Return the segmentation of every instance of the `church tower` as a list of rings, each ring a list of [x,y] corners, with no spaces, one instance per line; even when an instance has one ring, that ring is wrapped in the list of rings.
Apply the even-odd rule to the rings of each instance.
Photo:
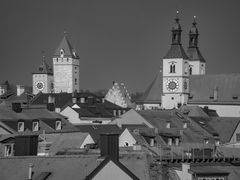
[[[194,16],[194,20],[193,21],[192,26],[189,32],[189,45],[187,53],[188,53],[189,61],[189,71],[190,75],[204,75],[205,73],[206,66],[206,62],[202,55],[201,54],[199,50],[198,43],[198,37],[199,35],[198,30],[196,26],[196,16]]]
[[[67,37],[65,35],[56,50],[53,57],[53,61],[54,79],[54,92],[57,93],[64,92],[71,93],[76,91],[79,92],[79,57],[76,52],[72,47]]]
[[[49,93],[53,92],[53,73],[52,68],[49,67],[45,60],[45,58],[43,55],[42,63],[39,67],[36,72],[32,73],[33,83],[32,88],[33,86],[33,94],[36,94],[40,92],[45,93]]]
[[[172,28],[172,41],[171,46],[169,50],[163,59],[163,82],[162,87],[163,85],[162,102],[162,108],[169,109],[176,108],[180,105],[187,103],[188,99],[189,89],[189,64],[188,57],[185,52],[182,46],[181,41],[181,32],[182,32],[180,23],[179,22],[178,11],[175,19],[175,23],[173,27]]]

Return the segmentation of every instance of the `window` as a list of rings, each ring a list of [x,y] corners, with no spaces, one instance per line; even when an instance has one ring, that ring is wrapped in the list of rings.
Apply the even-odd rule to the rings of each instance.
[[[32,131],[38,131],[39,129],[39,123],[40,122],[36,121],[32,123]]]
[[[57,120],[55,123],[55,129],[57,130],[61,130],[62,128],[62,124],[60,120]]]
[[[18,122],[18,132],[23,132],[24,130],[24,122]]]
[[[126,141],[124,144],[125,147],[128,147],[129,145],[128,141],[127,143]]]
[[[192,75],[192,66],[190,66],[189,69],[189,74]]]
[[[115,110],[113,110],[113,115],[116,116],[117,115],[117,111]]]
[[[175,73],[175,64],[172,63],[170,66],[170,73]]]
[[[64,57],[64,50],[62,48],[60,51],[60,57]]]
[[[172,143],[172,138],[168,138],[168,145],[170,145],[171,147]]]
[[[121,114],[121,110],[118,110],[118,116],[122,115]]]
[[[77,85],[77,78],[75,78],[75,85]]]
[[[236,136],[236,141],[239,142],[240,142],[240,133],[237,133]]]
[[[4,156],[6,157],[15,155],[14,154],[14,144],[5,144],[4,147]]]

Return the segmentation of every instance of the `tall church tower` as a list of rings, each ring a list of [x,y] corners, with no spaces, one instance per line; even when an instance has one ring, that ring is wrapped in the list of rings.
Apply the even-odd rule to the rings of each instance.
[[[71,93],[76,91],[79,92],[79,57],[76,52],[72,47],[67,37],[65,35],[57,48],[53,57],[53,61],[54,79],[54,92],[57,93],[64,92]]]
[[[187,53],[188,53],[189,61],[189,71],[190,75],[204,75],[205,73],[206,66],[206,62],[199,50],[198,45],[198,37],[199,35],[198,30],[196,26],[196,16],[194,16],[194,20],[193,21],[192,26],[189,32],[189,45]]]
[[[182,32],[180,23],[179,22],[178,11],[175,19],[175,23],[173,27],[172,28],[172,42],[171,46],[169,50],[163,59],[163,87],[162,104],[162,108],[170,109],[175,108],[176,108],[180,105],[187,103],[188,99],[189,89],[189,64],[188,57],[185,52],[181,44],[181,32]]]
[[[45,93],[49,93],[53,92],[53,73],[52,68],[49,67],[45,60],[45,57],[43,56],[42,64],[39,67],[36,72],[32,73],[33,85],[32,84],[33,90],[33,94],[36,94],[40,92]]]

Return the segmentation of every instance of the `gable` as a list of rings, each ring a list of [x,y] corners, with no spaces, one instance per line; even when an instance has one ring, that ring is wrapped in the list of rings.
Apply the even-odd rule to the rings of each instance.
[[[148,127],[153,128],[153,126],[144,118],[136,111],[132,109],[130,110],[124,114],[119,117],[121,118],[118,118],[111,122],[111,124],[146,124]]]
[[[126,141],[128,144],[128,146],[133,146],[133,144],[136,144],[136,140],[135,139],[131,134],[127,128],[126,128],[119,137],[119,146],[121,147],[125,147],[126,145]]]
[[[120,168],[112,161],[110,160],[96,175],[91,179],[96,180],[100,180],[113,179],[113,174],[114,176],[114,180],[130,180],[134,179],[132,178],[125,172]]]

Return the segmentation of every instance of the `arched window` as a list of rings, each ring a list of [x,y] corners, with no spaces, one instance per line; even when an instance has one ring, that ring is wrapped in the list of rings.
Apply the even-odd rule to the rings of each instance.
[[[192,66],[190,66],[189,69],[189,74],[192,75]]]
[[[175,64],[171,64],[170,67],[170,73],[175,73]]]

